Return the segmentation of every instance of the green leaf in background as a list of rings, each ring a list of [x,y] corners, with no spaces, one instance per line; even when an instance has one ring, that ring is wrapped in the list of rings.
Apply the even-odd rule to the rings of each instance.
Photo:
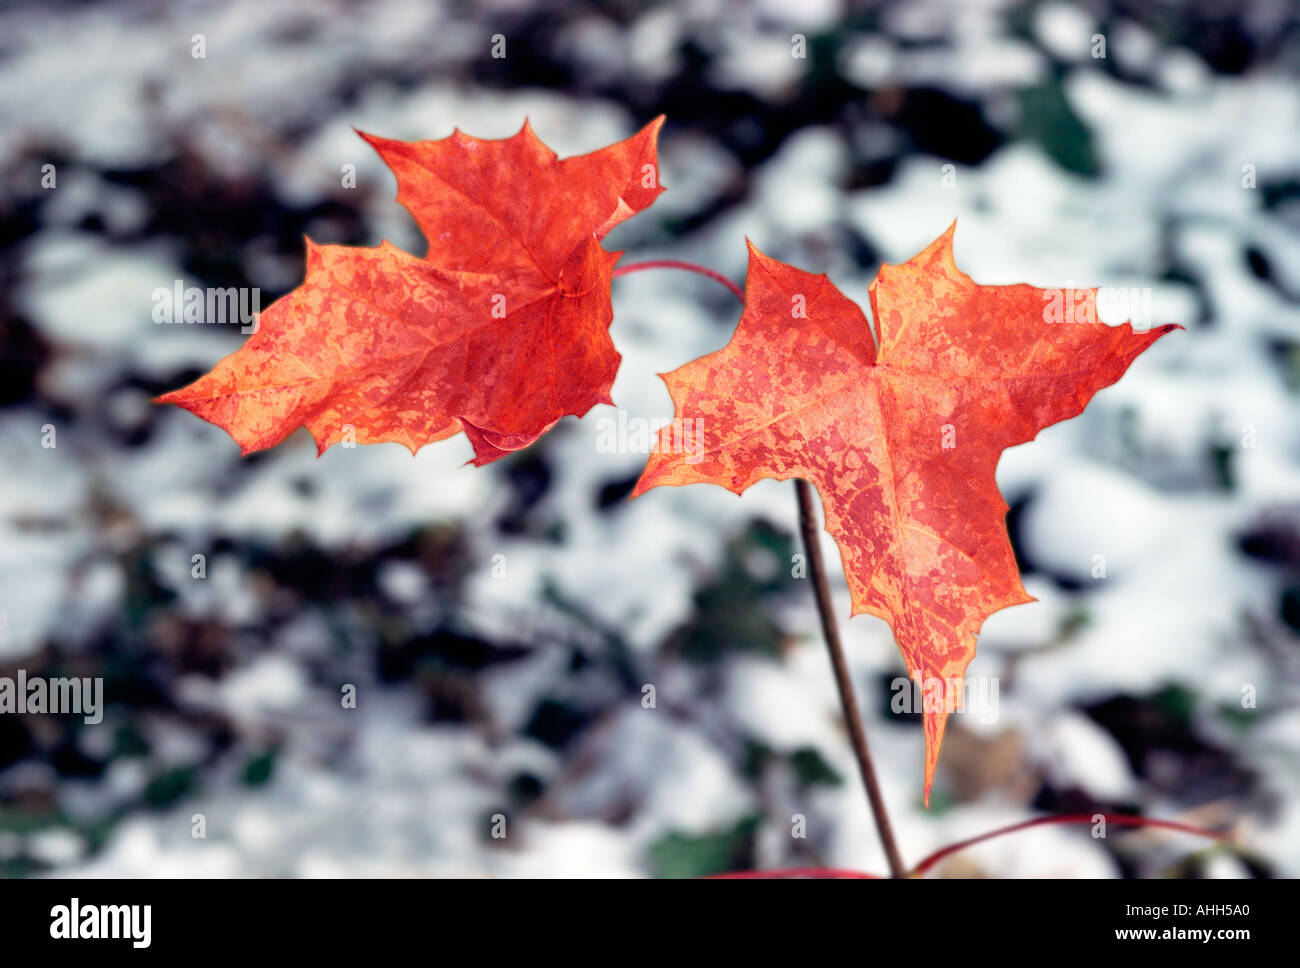
[[[198,766],[182,766],[160,771],[153,776],[146,786],[143,796],[144,801],[148,806],[161,809],[173,805],[197,787],[198,773]]]
[[[1066,171],[1088,178],[1094,178],[1101,174],[1101,167],[1090,132],[1071,107],[1059,82],[1054,82],[1018,91],[1021,115],[1020,136],[1038,146],[1055,162]]]
[[[257,786],[267,783],[273,774],[277,752],[274,748],[257,754],[249,758],[244,767],[243,774],[243,782],[249,786]]]
[[[797,750],[791,755],[790,760],[797,782],[804,787],[819,784],[838,786],[843,783],[843,778],[822,757],[816,749],[808,747]]]
[[[752,865],[753,840],[760,821],[759,815],[749,815],[740,819],[733,827],[719,832],[696,835],[671,832],[658,839],[649,849],[651,863],[657,876],[664,878],[691,878],[749,869]]]

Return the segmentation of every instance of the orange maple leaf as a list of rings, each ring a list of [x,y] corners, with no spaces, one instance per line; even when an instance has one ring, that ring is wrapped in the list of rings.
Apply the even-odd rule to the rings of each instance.
[[[1098,390],[1117,381],[1136,356],[1176,325],[1135,332],[1130,324],[1048,322],[1064,293],[1022,285],[980,286],[957,268],[952,252],[955,223],[937,241],[902,266],[883,266],[870,288],[875,341],[862,310],[827,280],[768,258],[751,245],[743,314],[729,345],[662,376],[675,404],[677,422],[664,429],[632,496],[655,486],[711,482],[739,494],[761,478],[804,478],[820,492],[828,531],[839,546],[852,600],[851,615],[870,613],[890,623],[908,672],[933,702],[923,708],[926,742],[925,795],[927,804],[947,717],[960,703],[964,672],[974,656],[976,636],[987,615],[1032,600],[1021,583],[1005,524],[1006,505],[994,481],[1001,451],[1034,438],[1040,429],[1077,415]],[[1070,320],[1095,307],[1096,290],[1075,290]]]
[[[273,446],[301,425],[309,428],[320,453],[337,441],[404,443],[411,451],[464,430],[481,465],[532,442],[565,415],[583,416],[595,403],[606,403],[621,358],[609,338],[611,270],[622,253],[605,251],[598,241],[615,225],[651,204],[659,192],[656,142],[662,116],[631,138],[589,154],[561,160],[525,125],[511,139],[479,140],[456,131],[446,139],[408,143],[362,134],[398,177],[399,197],[428,240],[428,254],[418,259],[385,242],[376,248],[307,245],[306,281],[261,314],[257,330],[243,345],[194,383],[156,399],[176,404],[223,428],[248,452]]]

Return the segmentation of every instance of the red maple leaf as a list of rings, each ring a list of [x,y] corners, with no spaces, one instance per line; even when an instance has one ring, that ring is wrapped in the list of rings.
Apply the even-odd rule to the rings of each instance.
[[[456,131],[446,139],[408,143],[362,134],[398,177],[398,200],[411,212],[429,243],[422,260],[384,243],[374,249],[316,245],[307,239],[306,281],[261,314],[257,330],[243,345],[193,384],[156,399],[174,403],[227,430],[245,453],[275,445],[299,426],[308,427],[320,451],[341,440],[363,443],[398,441],[412,450],[465,430],[480,465],[533,442],[564,415],[584,415],[595,403],[606,403],[620,360],[609,337],[611,270],[621,253],[606,252],[598,242],[613,226],[650,205],[659,192],[656,143],[662,116],[629,139],[586,155],[560,160],[527,125],[508,140],[479,140]]]
[[[1052,291],[1023,285],[980,286],[956,267],[952,247],[954,226],[903,266],[883,266],[869,291],[875,325],[873,342],[863,311],[827,280],[768,258],[751,245],[744,311],[729,345],[662,376],[675,403],[677,423],[664,429],[632,496],[655,486],[711,482],[739,494],[761,478],[804,478],[818,489],[825,509],[825,527],[839,546],[855,614],[869,613],[890,623],[910,676],[921,679],[926,740],[925,796],[927,801],[949,711],[959,707],[965,670],[974,657],[976,635],[988,614],[1032,600],[1021,583],[1005,524],[1006,505],[994,481],[1001,451],[1034,438],[1040,429],[1079,414],[1096,391],[1117,381],[1134,358],[1175,325],[1139,332],[1125,325],[1073,322],[1095,311],[1096,290]],[[1062,322],[1049,322],[1065,306]]]

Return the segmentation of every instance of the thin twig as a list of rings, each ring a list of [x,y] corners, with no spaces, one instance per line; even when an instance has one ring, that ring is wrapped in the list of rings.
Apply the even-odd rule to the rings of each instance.
[[[795,483],[798,499],[801,532],[808,559],[809,573],[813,581],[820,620],[835,676],[844,717],[850,736],[879,837],[887,857],[892,877],[906,877],[907,872],[898,850],[881,790],[878,783],[834,614],[819,541],[819,529],[812,502],[812,489],[805,480],[797,479]]]

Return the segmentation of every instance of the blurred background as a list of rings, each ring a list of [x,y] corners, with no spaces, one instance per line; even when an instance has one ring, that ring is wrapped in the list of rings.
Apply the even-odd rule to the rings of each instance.
[[[197,378],[244,339],[236,325],[156,325],[157,287],[258,287],[263,307],[302,281],[304,241],[424,249],[387,170],[351,128],[400,139],[512,135],[525,119],[561,155],[587,152],[628,136],[662,112],[662,197],[606,240],[627,257],[693,259],[743,283],[746,235],[771,256],[820,273],[861,303],[880,263],[905,261],[957,219],[956,259],[980,283],[1151,288],[1153,322],[1182,322],[1076,418],[1003,455],[998,474],[1031,603],[990,618],[969,675],[998,680],[998,715],[952,717],[930,808],[922,807],[923,741],[919,716],[890,709],[902,665],[884,622],[850,612],[837,551],[828,541],[832,584],[872,744],[905,859],[1038,812],[1121,810],[1234,830],[1233,850],[1178,835],[1045,827],[952,856],[938,876],[1300,876],[1300,20],[1289,2],[754,2],[123,2],[7,3],[0,34],[0,675],[104,677],[104,722],[89,727],[77,716],[0,715],[0,875],[679,875],[817,865],[886,871],[851,758],[808,582],[791,576],[797,538],[793,484],[765,481],[738,498],[716,487],[665,489],[626,501],[646,455],[598,451],[599,407],[509,458],[477,470],[463,436],[410,453],[395,444],[316,452],[306,431],[246,459],[222,430],[149,398]],[[613,337],[625,359],[612,396],[632,419],[673,414],[658,373],[726,344],[739,312],[725,288],[686,273],[647,272],[615,280]]]

